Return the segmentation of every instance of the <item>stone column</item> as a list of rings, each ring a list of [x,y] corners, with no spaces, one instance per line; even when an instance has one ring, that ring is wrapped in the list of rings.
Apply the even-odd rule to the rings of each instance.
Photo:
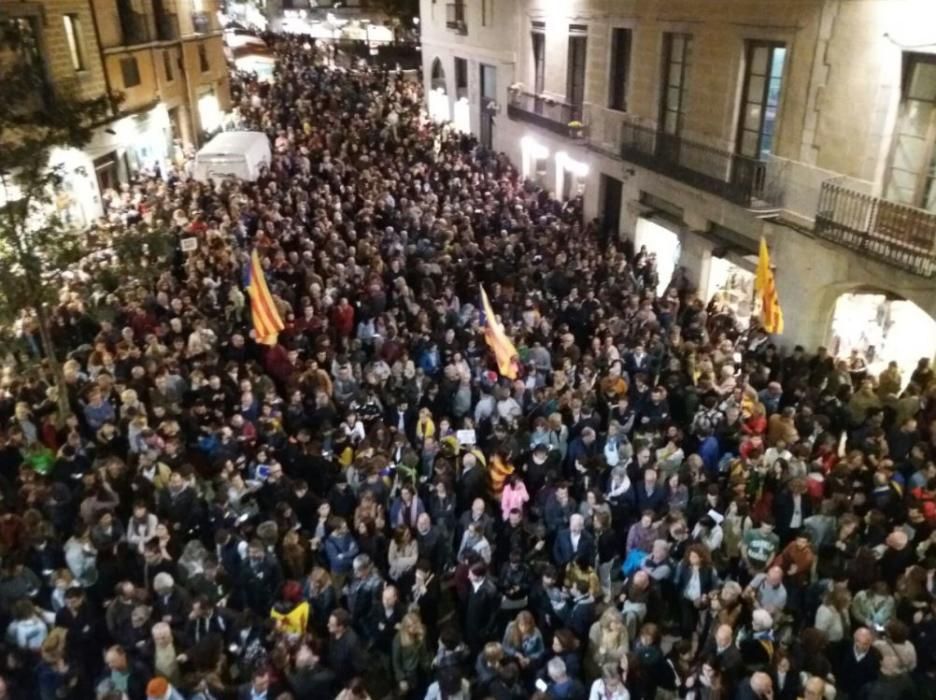
[[[700,296],[704,296],[708,287],[713,245],[709,240],[704,237],[697,230],[686,229],[680,237],[681,250],[678,264],[686,269],[687,275],[693,286],[697,289]]]

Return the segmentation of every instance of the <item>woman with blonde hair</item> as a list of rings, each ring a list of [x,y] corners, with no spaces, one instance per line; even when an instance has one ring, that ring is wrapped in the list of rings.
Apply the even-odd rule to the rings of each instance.
[[[516,660],[522,670],[535,669],[543,658],[545,654],[545,645],[541,632],[537,627],[533,616],[528,610],[523,610],[516,616],[515,620],[509,623],[506,629],[502,645],[505,652]]]
[[[629,647],[629,637],[622,614],[615,608],[609,607],[602,614],[598,621],[592,624],[589,633],[589,641],[585,664],[588,677],[594,679],[601,676],[601,669],[607,664],[617,664],[622,655],[626,654]]]
[[[330,614],[338,607],[338,595],[329,572],[324,567],[315,567],[306,579],[303,591],[303,595],[310,605],[310,616],[309,623],[312,629],[320,635],[324,634],[327,628],[327,624]]]
[[[617,662],[603,665],[599,676],[593,683],[590,690],[589,700],[630,700],[630,695],[625,685],[626,670],[622,675],[622,671]],[[626,668],[626,654],[623,658],[623,664]]]
[[[425,692],[426,679],[431,668],[432,658],[426,643],[426,629],[417,612],[409,612],[402,618],[398,631],[392,642],[392,664],[394,676],[399,692],[399,698],[422,698]]]

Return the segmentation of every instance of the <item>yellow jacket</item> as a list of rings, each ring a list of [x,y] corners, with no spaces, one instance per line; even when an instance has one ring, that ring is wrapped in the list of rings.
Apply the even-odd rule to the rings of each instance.
[[[271,611],[270,617],[276,622],[276,629],[291,635],[304,635],[308,626],[309,610],[309,602],[303,601],[295,605],[289,612],[279,612],[275,606]]]

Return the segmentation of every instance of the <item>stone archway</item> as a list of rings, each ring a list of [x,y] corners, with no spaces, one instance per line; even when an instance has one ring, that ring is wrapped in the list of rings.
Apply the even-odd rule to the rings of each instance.
[[[431,62],[429,88],[427,92],[427,102],[429,115],[432,120],[438,123],[451,121],[451,107],[448,95],[446,76],[442,61],[437,57]]]
[[[830,353],[839,358],[845,358],[853,350],[859,350],[868,361],[870,371],[876,375],[886,367],[889,361],[897,361],[906,382],[921,357],[932,357],[936,342],[936,320],[927,309],[898,293],[875,286],[855,284],[828,291],[834,297],[828,302],[827,343]]]

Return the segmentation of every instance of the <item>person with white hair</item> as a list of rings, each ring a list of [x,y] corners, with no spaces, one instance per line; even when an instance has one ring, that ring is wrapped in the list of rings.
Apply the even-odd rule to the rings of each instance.
[[[158,622],[152,626],[151,634],[153,643],[152,650],[153,654],[152,666],[157,675],[163,676],[174,685],[179,685],[181,680],[180,662],[185,660],[184,655],[180,654],[176,646],[171,627],[165,622]]]
[[[547,675],[549,679],[547,690],[547,696],[554,700],[585,700],[587,692],[581,681],[568,675],[565,661],[561,657],[557,656],[549,660],[547,664]]]
[[[773,686],[771,678],[767,673],[758,671],[752,674],[751,677],[742,682],[735,696],[736,700],[772,700],[773,696]]]
[[[742,658],[748,668],[766,668],[770,663],[773,657],[775,649],[774,628],[774,619],[768,611],[763,609],[755,609],[751,616],[751,628],[750,635],[739,644]]]
[[[826,695],[827,685],[825,680],[819,676],[813,675],[807,679],[803,686],[803,696],[802,700],[832,700]],[[834,698],[834,685],[832,688],[832,698]]]
[[[181,630],[186,623],[191,609],[191,602],[189,594],[181,587],[176,585],[173,576],[166,572],[161,572],[154,577],[153,588],[154,593],[153,606],[157,618],[168,624],[175,630]]]
[[[594,538],[585,528],[584,518],[581,514],[573,513],[569,520],[569,527],[558,532],[553,548],[553,558],[557,565],[565,566],[573,561],[583,557],[590,561],[594,559],[595,549]]]
[[[763,635],[773,629],[773,619],[770,613],[766,609],[760,608],[753,611],[752,616],[752,631],[755,636],[759,634]]]

